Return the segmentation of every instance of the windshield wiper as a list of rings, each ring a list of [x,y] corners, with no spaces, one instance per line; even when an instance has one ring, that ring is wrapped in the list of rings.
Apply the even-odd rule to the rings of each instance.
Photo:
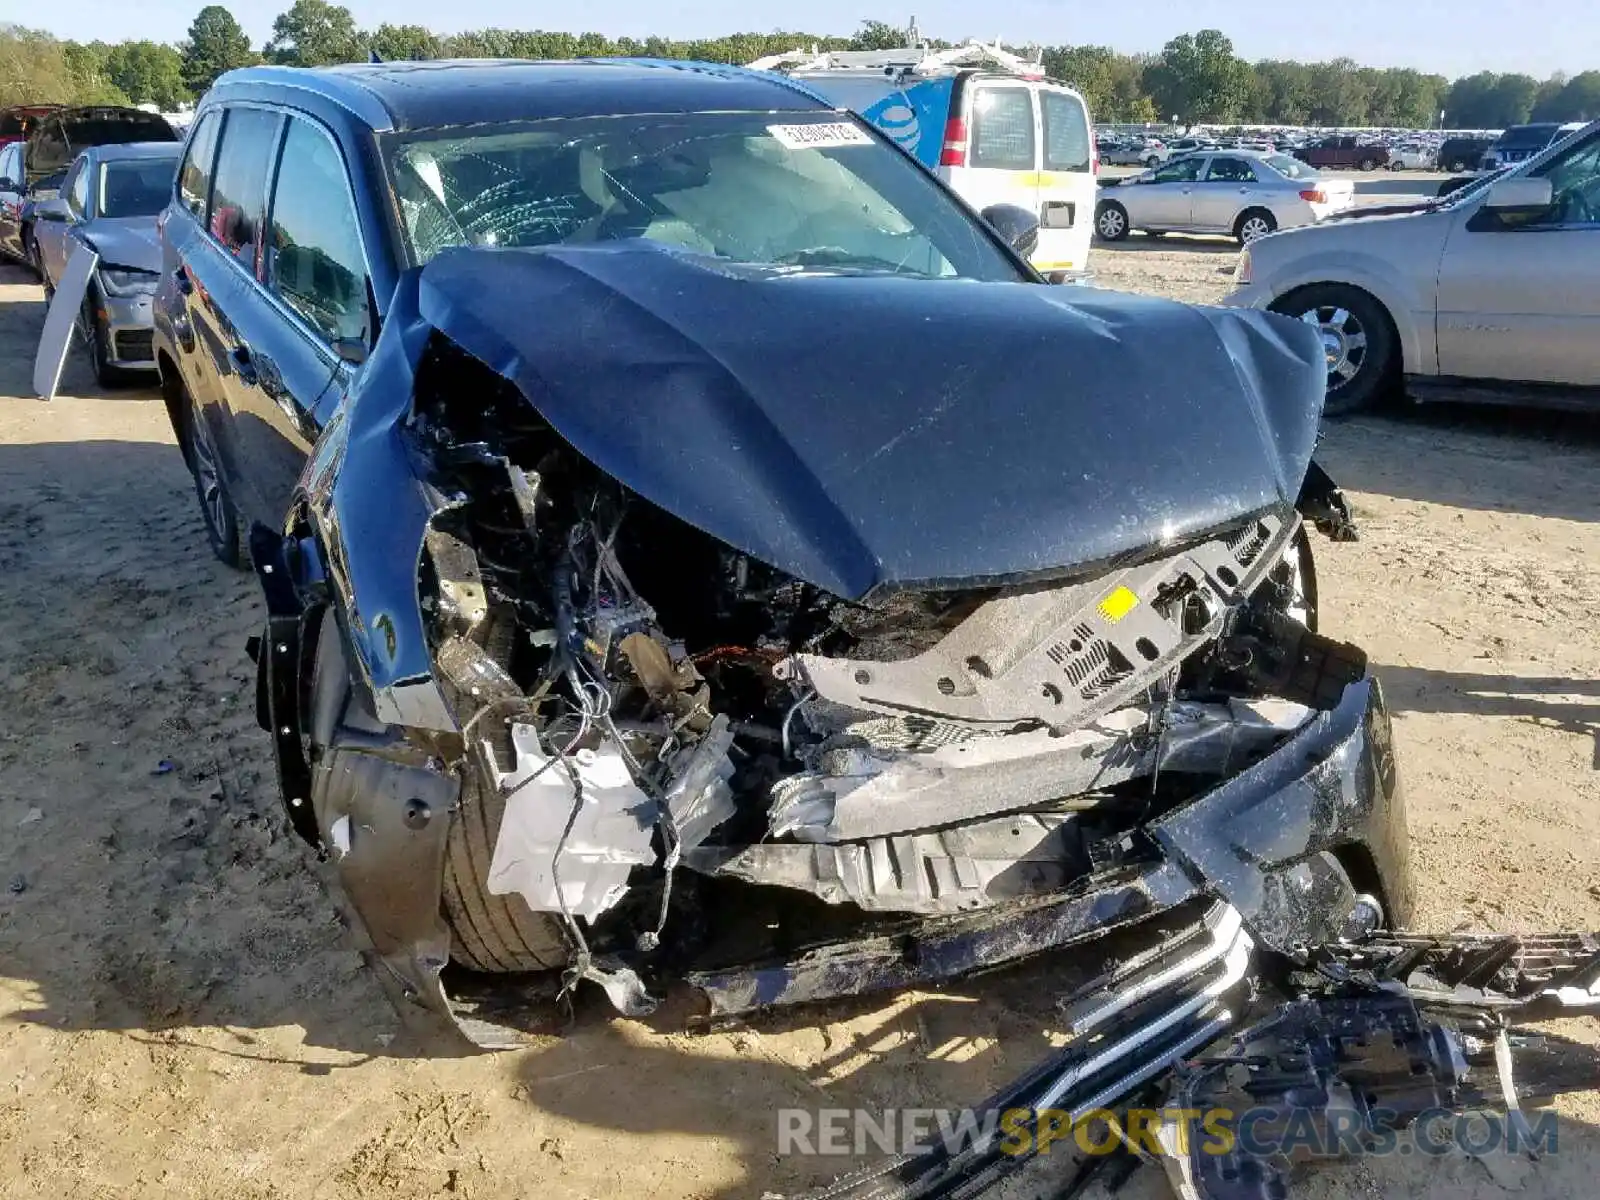
[[[838,247],[813,247],[782,256],[774,261],[779,265],[791,265],[805,268],[820,267],[841,267],[888,273],[913,275],[922,278],[930,278],[926,273],[909,267],[903,262],[898,262],[877,256],[853,253]]]

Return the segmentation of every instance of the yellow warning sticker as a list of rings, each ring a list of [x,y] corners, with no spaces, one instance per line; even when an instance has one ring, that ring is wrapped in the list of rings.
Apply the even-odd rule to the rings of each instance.
[[[1101,615],[1111,623],[1119,622],[1138,605],[1139,599],[1133,591],[1124,586],[1118,586],[1100,601],[1098,608]]]

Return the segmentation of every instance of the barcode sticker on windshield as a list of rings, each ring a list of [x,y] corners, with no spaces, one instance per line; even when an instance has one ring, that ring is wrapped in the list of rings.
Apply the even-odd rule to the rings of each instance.
[[[771,125],[767,127],[769,133],[784,146],[791,149],[830,148],[857,145],[871,145],[872,139],[865,131],[853,124],[843,122],[791,125]]]

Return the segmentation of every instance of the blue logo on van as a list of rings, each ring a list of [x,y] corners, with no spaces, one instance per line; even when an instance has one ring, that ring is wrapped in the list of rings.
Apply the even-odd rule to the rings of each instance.
[[[908,89],[895,89],[869,106],[858,110],[864,118],[929,167],[937,165],[954,82],[952,78],[937,78],[919,82]]]

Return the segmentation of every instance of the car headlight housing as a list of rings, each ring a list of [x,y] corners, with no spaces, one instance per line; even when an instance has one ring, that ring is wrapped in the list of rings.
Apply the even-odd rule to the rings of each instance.
[[[1253,265],[1251,252],[1247,247],[1240,251],[1234,273],[1234,282],[1239,285],[1245,285],[1252,282]]]
[[[109,295],[122,297],[143,294],[153,294],[156,290],[159,277],[157,273],[138,269],[117,267],[113,268],[102,267],[99,272],[100,280],[105,292]]]

